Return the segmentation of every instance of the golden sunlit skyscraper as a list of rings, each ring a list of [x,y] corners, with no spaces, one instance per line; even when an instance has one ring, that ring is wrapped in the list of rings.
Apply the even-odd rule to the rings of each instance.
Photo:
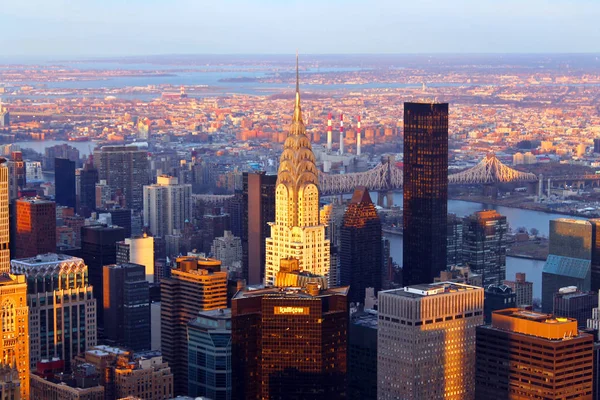
[[[266,239],[266,262],[265,285],[273,285],[282,259],[297,258],[301,270],[328,277],[330,266],[330,243],[325,237],[325,225],[320,223],[319,204],[318,172],[311,146],[302,117],[300,103],[298,65],[297,59],[296,94],[293,118],[280,160],[275,193],[275,223],[270,223],[271,237]]]
[[[8,273],[10,269],[9,231],[9,172],[8,167],[4,158],[0,158],[0,273]]]

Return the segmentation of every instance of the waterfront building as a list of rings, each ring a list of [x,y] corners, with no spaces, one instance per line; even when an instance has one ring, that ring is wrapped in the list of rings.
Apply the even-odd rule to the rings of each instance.
[[[592,316],[592,310],[598,307],[598,294],[591,292],[583,292],[577,289],[577,287],[563,287],[554,294],[553,311],[553,315],[560,317],[567,317],[577,320],[578,326],[580,328],[584,328],[587,326],[587,322]]]
[[[275,189],[278,175],[267,175],[263,173],[249,173],[243,172],[243,190],[241,195],[242,203],[241,233],[242,251],[242,276],[251,285],[264,283],[266,256],[266,241],[269,231],[269,222],[275,221]]]
[[[171,270],[171,277],[161,279],[161,349],[165,359],[170,365],[175,376],[174,391],[177,396],[188,392],[188,356],[187,323],[201,311],[208,311],[227,307],[227,273],[221,270],[221,263],[217,260],[190,256],[176,258],[176,267]]]
[[[266,240],[266,262],[265,285],[273,285],[282,260],[290,257],[298,259],[301,269],[317,275],[329,277],[330,261],[330,242],[325,237],[325,226],[320,222],[319,201],[319,172],[316,166],[316,162],[302,117],[300,102],[298,67],[297,65],[295,108],[292,121],[280,160],[275,193],[275,222],[270,223],[271,235]]]
[[[153,236],[164,237],[168,235],[172,235],[183,231],[185,222],[192,219],[191,204],[191,184],[179,184],[177,178],[163,175],[157,177],[157,183],[143,188],[143,217],[144,223],[149,229]]]
[[[484,315],[485,323],[487,324],[491,323],[491,320],[493,311],[516,307],[516,295],[509,286],[492,284],[486,287],[485,286],[484,299]]]
[[[202,396],[217,400],[232,400],[232,355],[231,332],[231,309],[220,309],[209,311],[200,312],[197,317],[190,321],[187,328],[188,336],[188,357],[190,361],[188,369],[188,395],[194,397]]]
[[[404,399],[475,399],[475,341],[476,327],[484,323],[484,288],[449,282],[415,285],[379,292],[378,315],[378,400]]]
[[[110,342],[135,351],[151,350],[150,300],[149,284],[147,280],[144,265],[129,263],[120,263],[122,264],[104,265],[103,270],[103,282],[104,290],[103,303],[104,320],[108,322],[104,326],[104,337]]]
[[[547,313],[552,312],[553,308],[554,295],[558,292],[560,288],[568,286],[576,286],[580,291],[587,292],[591,291],[591,261],[588,259],[573,258],[549,254],[542,271],[542,312]]]
[[[403,274],[404,286],[431,283],[447,265],[447,230],[439,228],[447,225],[448,173],[448,103],[404,103],[404,157],[403,180],[404,184],[403,207]]]
[[[516,294],[516,307],[521,308],[533,305],[533,283],[526,280],[526,274],[521,272],[517,272],[514,281],[504,280],[503,283],[505,285],[511,287],[512,291]]]
[[[477,211],[472,215],[464,219],[464,235],[463,260],[470,268],[474,272],[483,275],[483,285],[486,286],[493,284],[498,285],[506,278],[506,251],[507,233],[508,227],[506,217],[493,210]]]
[[[378,313],[373,310],[366,310],[353,314],[349,325],[348,346],[348,400],[377,400],[377,331]]]
[[[112,194],[123,193],[125,200],[125,207],[140,212],[143,208],[143,187],[149,183],[149,167],[147,151],[136,146],[104,146],[99,149],[94,150],[93,160],[99,174],[99,180],[104,180],[109,188]]]
[[[10,202],[9,193],[9,169],[6,164],[6,159],[0,157],[0,273],[8,273],[10,270],[10,236],[11,232],[10,225],[10,215],[9,206]]]
[[[7,389],[4,394],[14,393],[12,387],[14,383],[14,374],[5,370],[9,368],[18,371],[20,395],[21,400],[29,399],[29,376],[30,370],[29,347],[29,326],[30,320],[27,299],[27,283],[24,275],[11,275],[5,273],[0,276],[0,303],[2,310],[0,320],[4,337],[0,344],[0,353],[2,357],[0,365],[5,371],[4,377],[11,380],[7,382]]]
[[[557,256],[561,256],[579,259],[592,260],[592,249],[594,244],[592,238],[592,224],[587,220],[578,220],[567,218],[560,218],[550,221],[549,242],[549,254]]]
[[[340,258],[340,285],[345,286],[350,286],[349,301],[357,303],[364,303],[366,288],[374,288],[375,292],[380,292],[382,285],[382,226],[374,204],[371,200],[368,190],[364,187],[357,187],[347,207],[340,231],[340,241],[341,245]]]
[[[331,289],[320,289],[319,279],[309,282],[303,287],[271,287],[252,289],[243,289],[237,292],[232,301],[233,385],[233,399],[292,399],[337,400],[346,398],[348,306],[348,286]]]
[[[117,249],[116,262],[117,264],[126,263],[130,263],[142,265],[145,267],[146,280],[151,284],[154,283],[154,238],[145,234],[142,237],[136,237],[126,238],[122,241],[116,243]]]
[[[493,400],[542,398],[549,399],[578,399],[591,398],[592,392],[593,360],[593,336],[578,330],[577,320],[569,318],[563,318],[521,309],[512,308],[493,312],[491,325],[477,327],[477,353],[476,392],[477,398]]]
[[[88,283],[88,268],[82,259],[62,254],[47,253],[28,258],[11,260],[11,272],[24,275],[27,281],[27,303],[29,307],[29,351],[30,365],[34,365],[41,360],[47,360],[57,357],[64,361],[68,369],[73,357],[95,345],[97,341],[97,328],[96,311],[98,306],[92,292],[92,288]]]
[[[76,197],[76,185],[75,162],[64,158],[56,158],[54,171],[55,173],[55,186],[56,192],[55,199],[57,204],[73,208],[75,210],[77,206]]]
[[[96,225],[84,226],[81,230],[82,234],[81,243],[81,251],[82,257],[88,267],[89,283],[93,288],[93,293],[98,305],[97,310],[97,319],[99,331],[104,328],[104,314],[102,306],[104,302],[103,271],[104,265],[116,264],[116,243],[120,241],[124,240],[124,232],[123,228],[115,226]]]
[[[23,258],[32,257],[38,254],[51,253],[56,252],[56,203],[52,201],[39,198],[22,198],[15,201],[16,206],[15,237],[15,242],[13,258]]]

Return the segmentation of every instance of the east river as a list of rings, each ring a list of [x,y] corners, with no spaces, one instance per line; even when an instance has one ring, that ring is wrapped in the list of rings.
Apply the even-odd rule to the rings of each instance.
[[[482,203],[476,203],[457,200],[449,200],[448,205],[448,212],[462,217],[471,214],[476,211],[487,209],[493,209],[506,216],[509,226],[513,229],[520,227],[526,227],[527,229],[536,228],[540,235],[548,236],[549,232],[549,221],[558,218],[571,218],[584,219],[560,214],[556,214],[513,208]],[[544,261],[534,260],[512,257],[507,257],[506,275],[508,279],[514,279],[515,272],[525,272],[527,276],[527,280],[533,282],[534,298],[541,298],[541,277]],[[391,241],[391,255],[396,263],[402,265],[402,235],[384,234]],[[395,204],[402,204],[402,193],[397,193],[393,196]]]

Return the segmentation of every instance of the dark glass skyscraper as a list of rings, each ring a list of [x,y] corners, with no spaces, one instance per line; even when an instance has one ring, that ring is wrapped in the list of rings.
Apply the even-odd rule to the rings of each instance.
[[[69,207],[76,209],[76,190],[75,167],[75,162],[68,159],[60,158],[55,158],[55,189],[56,195],[55,194],[56,204]]]
[[[89,217],[91,213],[96,210],[96,183],[98,183],[99,175],[98,171],[93,164],[92,160],[86,162],[80,175],[80,190],[79,213],[85,217]]]
[[[354,302],[365,303],[365,289],[373,286],[376,294],[382,287],[382,232],[381,222],[377,214],[375,206],[372,202],[368,190],[364,187],[357,187],[345,213],[340,232],[341,249],[340,254],[340,285],[345,286],[350,285],[349,301]]]
[[[403,223],[403,277],[405,286],[432,282],[441,271],[446,269],[447,257],[447,228],[448,166],[448,103],[404,103],[404,165],[403,176],[404,180]]]

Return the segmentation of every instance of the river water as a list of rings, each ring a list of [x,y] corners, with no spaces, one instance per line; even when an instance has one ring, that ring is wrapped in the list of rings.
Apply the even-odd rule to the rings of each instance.
[[[569,218],[584,219],[576,217],[566,216],[562,214],[540,212],[487,204],[470,202],[457,200],[448,200],[448,212],[462,217],[473,213],[477,211],[488,209],[493,209],[506,216],[509,226],[515,229],[519,227],[534,228],[538,229],[541,235],[548,236],[549,232],[549,221],[554,219],[567,217]],[[534,298],[541,298],[541,277],[544,261],[526,259],[511,257],[507,257],[506,274],[507,279],[514,279],[516,272],[525,272],[527,276],[527,280],[533,282]],[[391,249],[391,255],[397,264],[402,265],[402,235],[385,234],[390,241]],[[394,198],[395,204],[402,204],[402,193],[395,193]]]

